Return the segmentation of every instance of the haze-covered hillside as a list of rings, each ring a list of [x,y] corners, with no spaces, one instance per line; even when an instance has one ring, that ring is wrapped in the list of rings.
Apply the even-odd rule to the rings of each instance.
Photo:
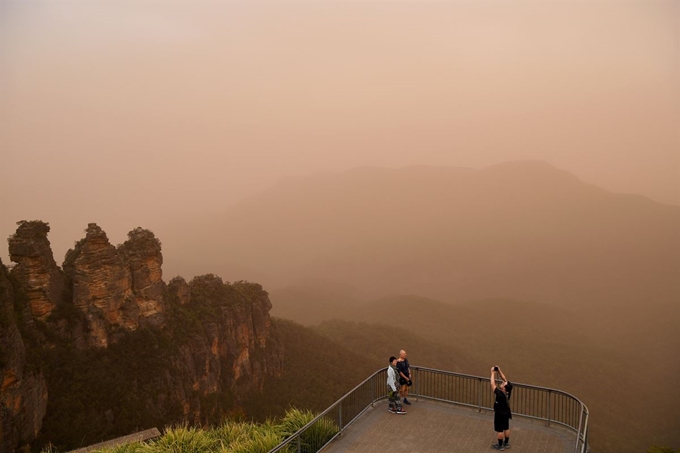
[[[179,257],[189,269],[184,274],[205,272],[208,268],[224,274],[261,282],[271,289],[317,281],[354,287],[359,295],[371,297],[409,293],[449,301],[502,297],[581,306],[633,307],[640,304],[666,304],[676,301],[680,286],[680,207],[660,204],[639,196],[614,194],[580,181],[577,177],[542,162],[526,161],[497,165],[478,171],[458,168],[412,167],[399,169],[361,168],[343,173],[331,173],[283,180],[276,186],[227,210],[207,221],[201,218],[203,235],[188,235],[194,241]]]

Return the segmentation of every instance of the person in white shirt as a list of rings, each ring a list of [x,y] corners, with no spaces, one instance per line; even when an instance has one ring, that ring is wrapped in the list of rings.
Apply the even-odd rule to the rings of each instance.
[[[388,410],[393,413],[402,414],[407,414],[402,408],[401,401],[399,395],[399,383],[398,379],[399,373],[397,370],[397,358],[393,356],[388,360],[390,364],[387,370],[387,381],[389,405]]]

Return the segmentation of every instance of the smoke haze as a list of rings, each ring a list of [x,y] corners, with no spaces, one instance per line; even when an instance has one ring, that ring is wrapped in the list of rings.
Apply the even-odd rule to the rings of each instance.
[[[89,222],[98,222],[117,244],[136,225],[151,229],[164,243],[165,259],[171,263],[174,228],[185,219],[209,215],[276,183],[282,176],[346,170],[357,166],[400,167],[416,164],[480,168],[507,160],[541,159],[611,191],[641,194],[663,203],[680,204],[679,2],[675,1],[605,2],[341,2],[318,3],[260,2],[202,2],[189,4],[162,2],[1,2],[0,7],[0,157],[1,237],[12,235],[19,219],[41,219],[53,225],[50,236],[58,263]]]

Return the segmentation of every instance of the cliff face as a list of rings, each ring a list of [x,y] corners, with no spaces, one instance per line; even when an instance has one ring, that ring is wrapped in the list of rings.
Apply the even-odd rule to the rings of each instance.
[[[161,266],[162,260],[160,244],[151,232],[139,228],[129,233],[129,239],[118,249],[109,243],[106,233],[92,222],[86,230],[86,237],[78,242],[75,247],[67,252],[64,268],[73,285],[73,303],[85,316],[86,341],[88,345],[106,347],[112,339],[115,330],[133,331],[146,322],[160,328],[164,322],[163,286]]]
[[[42,373],[27,369],[26,354],[26,349],[15,319],[13,303],[15,299],[14,293],[4,266],[0,261],[0,452],[12,452],[17,445],[31,441],[36,437],[42,426],[42,421],[46,413],[47,399],[47,386]]]
[[[183,301],[188,309],[203,312],[199,322],[202,329],[201,334],[191,334],[192,341],[181,347],[176,366],[188,374],[193,389],[205,395],[215,392],[221,381],[227,380],[231,393],[235,395],[243,394],[253,388],[262,388],[265,376],[279,373],[282,366],[281,348],[277,341],[269,338],[271,303],[267,294],[260,285],[241,282],[230,284],[222,282],[221,278],[213,275],[206,275],[194,278],[188,286],[189,293],[182,298],[184,285],[178,283],[176,278],[172,288],[178,292],[171,293],[174,300]]]
[[[38,221],[21,221],[15,234],[8,239],[10,259],[17,263],[12,272],[18,279],[27,283],[26,288],[31,313],[36,319],[45,320],[56,307],[66,287],[66,279],[54,260],[53,255],[47,235],[50,229],[48,224]]]
[[[164,325],[164,302],[163,297],[164,283],[162,279],[162,266],[163,260],[161,252],[161,244],[150,231],[138,228],[128,233],[128,240],[121,246],[120,251],[129,270],[132,279],[131,290],[134,295],[138,313],[137,323],[146,323],[158,327]]]
[[[21,222],[16,234],[9,239],[12,260],[17,264],[3,284],[1,321],[5,323],[0,336],[3,415],[2,429],[3,451],[12,451],[17,445],[30,442],[38,436],[41,444],[48,441],[64,448],[74,448],[148,427],[180,422],[201,423],[216,421],[238,407],[244,394],[261,388],[267,376],[280,374],[282,366],[282,347],[270,329],[270,303],[268,295],[260,285],[244,282],[226,283],[214,275],[196,277],[188,283],[178,276],[167,285],[163,282],[161,244],[150,231],[138,228],[130,232],[125,243],[117,247],[111,245],[105,232],[95,224],[89,224],[85,236],[67,253],[62,272],[54,261],[47,237],[49,226],[42,222]],[[26,354],[25,336],[30,336],[31,354]],[[26,321],[18,325],[12,320],[22,313]],[[28,366],[36,372],[26,372]]]
[[[174,278],[169,285],[167,295],[167,330],[174,332],[173,340],[178,342],[176,350],[168,359],[170,363],[165,367],[173,372],[167,373],[153,385],[163,394],[155,400],[149,399],[146,404],[155,417],[162,417],[163,412],[172,410],[172,403],[180,402],[181,421],[204,424],[218,421],[229,412],[239,406],[243,395],[253,390],[261,390],[266,377],[280,375],[282,368],[283,353],[281,344],[271,332],[269,312],[271,305],[268,295],[260,285],[244,282],[226,283],[213,274],[194,278],[189,284],[180,277]]]

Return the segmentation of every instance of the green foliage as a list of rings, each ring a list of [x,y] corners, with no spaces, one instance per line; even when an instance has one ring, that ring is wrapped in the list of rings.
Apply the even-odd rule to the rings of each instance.
[[[10,237],[13,238],[23,235],[25,230],[30,230],[36,234],[41,236],[45,236],[49,233],[50,229],[49,223],[38,220],[26,221],[27,220],[22,220],[15,223],[18,225],[16,232]]]
[[[221,278],[213,274],[207,274],[194,277],[189,283],[191,299],[191,304],[201,306],[217,306],[221,302],[229,299],[229,286],[223,282]]]
[[[339,430],[334,421],[328,418],[322,417],[309,427],[300,437],[301,443],[301,451],[310,453],[316,451],[333,437]],[[289,437],[309,423],[317,416],[313,412],[305,410],[290,409],[286,414],[281,423],[284,436]]]
[[[669,447],[651,446],[647,451],[647,453],[680,453],[680,448],[676,449],[678,450]]]
[[[251,437],[252,432],[254,425],[250,423],[240,422],[226,422],[212,429],[210,432],[214,437],[224,445],[228,445],[240,442]]]
[[[160,253],[161,249],[161,241],[155,237],[154,233],[148,230],[138,227],[128,233],[128,240],[122,246],[123,249],[128,252],[134,253],[140,250],[148,251],[152,251],[155,253]]]
[[[268,293],[264,290],[260,284],[248,282],[249,281],[240,280],[232,283],[231,288],[233,289],[234,293],[240,296],[241,300],[253,300],[268,295]]]
[[[219,307],[225,307],[232,306],[237,304],[250,303],[258,298],[267,296],[261,285],[244,281],[238,281],[231,284],[223,282],[221,278],[213,274],[207,274],[195,277],[189,282],[191,300],[191,305],[212,307],[214,315],[219,313]]]
[[[93,453],[237,453],[266,453],[277,446],[288,437],[315,418],[313,412],[291,409],[280,421],[267,421],[263,423],[225,422],[218,426],[204,429],[184,425],[168,427],[160,438],[144,443],[138,442],[94,450]],[[314,453],[337,432],[337,427],[331,421],[322,419],[318,425],[314,425],[302,438],[302,452]],[[41,453],[57,453],[53,446],[49,445],[43,449]],[[297,450],[291,447],[290,453]]]
[[[234,438],[229,442],[223,441],[222,447],[220,453],[266,453],[281,443],[283,439],[280,427],[274,424],[269,423],[259,424],[239,424],[242,433],[238,437]]]
[[[151,442],[143,448],[142,453],[149,453],[174,452],[183,453],[200,453],[214,451],[218,448],[219,444],[218,440],[207,432],[195,427],[179,426],[175,426],[167,429],[162,437],[157,440]]]
[[[39,362],[47,381],[50,396],[48,400],[47,411],[38,443],[50,441],[60,449],[74,448],[157,426],[162,426],[169,421],[178,420],[184,415],[180,406],[171,404],[165,396],[168,389],[166,374],[172,367],[173,348],[166,336],[147,329],[141,329],[135,332],[123,335],[118,342],[105,349],[76,350],[68,345],[60,345],[40,351]],[[107,419],[106,413],[114,420]]]
[[[287,437],[295,433],[314,419],[315,414],[308,410],[303,410],[292,408],[286,412],[286,413],[282,420],[281,425],[285,436]]]

